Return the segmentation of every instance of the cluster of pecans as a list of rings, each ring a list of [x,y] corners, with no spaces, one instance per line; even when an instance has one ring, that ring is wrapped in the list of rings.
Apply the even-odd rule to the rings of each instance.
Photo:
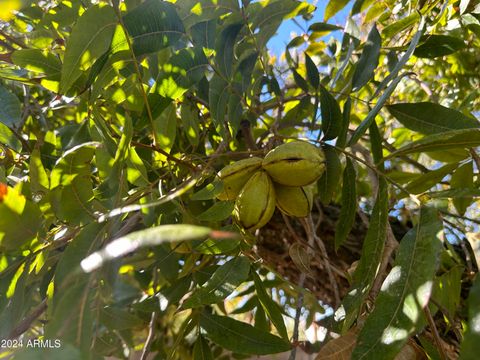
[[[272,216],[276,206],[284,213],[289,216],[300,217],[306,217],[311,210],[313,194],[311,186],[321,176],[325,169],[325,157],[323,151],[310,143],[301,141],[293,141],[281,145],[268,152],[264,159],[253,157],[238,161],[225,167],[217,175],[223,183],[223,191],[217,197],[221,200],[235,200],[234,215],[240,225],[251,231],[258,229],[268,223]]]

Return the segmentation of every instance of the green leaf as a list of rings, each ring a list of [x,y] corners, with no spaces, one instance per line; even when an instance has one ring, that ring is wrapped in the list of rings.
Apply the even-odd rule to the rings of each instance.
[[[348,4],[350,0],[330,0],[326,6],[324,16],[324,21],[326,22],[341,10]]]
[[[444,35],[428,35],[424,37],[426,39],[414,50],[414,55],[420,58],[434,58],[451,54],[466,47],[463,40],[452,36]]]
[[[105,325],[108,329],[113,330],[125,330],[133,328],[138,328],[145,324],[143,322],[141,319],[120,307],[106,306],[100,310],[99,315],[99,319],[102,325]]]
[[[352,104],[351,99],[352,98],[348,97],[344,104],[342,117],[342,121],[339,132],[337,140],[335,145],[340,148],[344,148],[346,144],[350,121],[351,106]]]
[[[234,206],[234,201],[220,201],[215,203],[208,209],[204,212],[197,216],[198,220],[203,221],[220,221],[224,220],[229,217],[232,213]]]
[[[93,293],[87,281],[81,281],[76,284],[67,288],[63,291],[55,294],[55,299],[52,315],[45,329],[45,337],[51,339],[61,339],[63,343],[69,343],[78,347],[81,351],[84,359],[89,359],[91,354],[90,350],[93,337],[93,322],[94,314],[91,310],[93,299]]]
[[[232,69],[234,62],[234,47],[236,43],[236,39],[243,27],[243,22],[228,25],[222,30],[220,34],[215,47],[216,53],[215,63],[218,64],[219,71],[228,79],[230,79],[232,75]]]
[[[223,182],[222,182],[217,179],[200,190],[196,192],[191,196],[191,200],[199,201],[204,200],[209,200],[213,199],[223,191]]]
[[[171,103],[160,114],[160,115],[154,118],[153,126],[156,133],[156,137],[158,141],[157,145],[165,151],[170,153],[176,139],[177,125],[176,107]]]
[[[403,125],[409,129],[424,134],[432,134],[444,132],[452,130],[463,129],[471,129],[480,127],[480,122],[473,118],[466,116],[460,112],[443,106],[438,104],[427,102],[422,102],[418,103],[399,103],[386,106],[390,113]]]
[[[258,299],[269,318],[272,322],[277,330],[280,336],[288,342],[288,335],[283,318],[283,317],[278,304],[270,297],[266,290],[262,281],[255,271],[252,271],[253,278]]]
[[[360,307],[368,294],[376,275],[382,256],[387,234],[387,225],[389,208],[388,207],[388,185],[383,177],[379,179],[379,184],[377,198],[371,215],[368,229],[363,243],[362,252],[358,265],[353,276],[353,283],[349,292],[343,301],[343,305],[345,309],[346,315],[342,329],[349,329],[355,320],[359,313]]]
[[[0,123],[5,125],[8,127],[14,128],[20,123],[21,119],[21,105],[19,100],[16,95],[12,93],[4,87],[0,85]]]
[[[338,249],[346,239],[353,225],[355,219],[357,206],[356,191],[356,173],[353,165],[350,159],[347,157],[346,166],[343,176],[341,209],[335,232],[335,248]]]
[[[306,68],[307,74],[307,78],[310,83],[313,87],[315,89],[317,89],[319,85],[320,81],[319,73],[316,65],[311,58],[306,52],[305,54]]]
[[[121,257],[144,247],[159,245],[166,242],[175,242],[206,239],[211,231],[209,228],[184,224],[176,224],[174,225],[164,225],[133,232],[110,242],[105,248],[90,255],[81,262],[82,269],[86,272],[90,272],[102,266],[107,261]]]
[[[282,339],[267,332],[261,330],[246,323],[227,317],[210,314],[204,312],[201,316],[200,321],[201,327],[205,330],[207,335],[212,341],[226,349],[238,353],[243,354],[264,355],[278,353],[287,351],[291,348],[290,344]]]
[[[292,69],[292,72],[294,80],[297,86],[303,90],[303,91],[307,92],[309,91],[309,87],[307,81],[294,69]]]
[[[214,360],[214,358],[211,349],[209,345],[203,336],[200,335],[197,339],[194,346],[193,351],[193,360]]]
[[[30,180],[30,184],[32,191],[37,192],[43,192],[43,193],[47,192],[50,187],[50,182],[46,171],[43,165],[40,152],[38,149],[34,149],[30,155],[30,161],[29,163],[30,167],[29,174]]]
[[[190,29],[191,34],[193,35],[195,31],[195,25],[204,22],[208,22],[212,20],[216,21],[221,18],[231,13],[239,13],[239,3],[235,0],[179,0],[175,3],[182,21],[187,29]]]
[[[395,151],[386,158],[390,158],[413,153],[426,152],[435,152],[453,149],[462,149],[480,146],[480,129],[463,129],[461,130],[456,130],[430,135],[426,136],[421,139],[408,144]]]
[[[21,192],[21,183],[14,188],[8,188],[7,192],[0,201],[0,249],[8,250],[15,250],[19,249],[25,244],[35,238],[43,220],[43,216],[38,207],[35,203],[27,199]]]
[[[271,38],[277,31],[279,27],[285,19],[289,19],[298,15],[306,15],[310,13],[315,9],[314,6],[305,1],[289,0],[284,0],[280,1],[266,1],[250,4],[247,8],[249,16],[253,19],[252,24],[252,28],[256,36],[256,40],[260,48],[266,45]]]
[[[411,334],[421,329],[423,308],[428,304],[432,289],[432,283],[437,267],[437,259],[442,247],[442,224],[434,208],[424,207],[420,211],[420,218],[415,227],[406,234],[400,243],[399,251],[392,268],[384,282],[373,311],[367,319],[359,335],[357,345],[352,355],[352,359],[368,358],[373,359],[393,359],[408,339]]]
[[[235,289],[247,279],[250,269],[250,261],[245,257],[239,256],[234,258],[217,268],[210,279],[200,288],[195,291],[183,304],[183,308],[197,307],[208,304],[216,303],[224,299],[236,290]]]
[[[191,144],[196,147],[199,143],[200,139],[200,128],[199,130],[200,117],[198,111],[195,107],[188,104],[184,103],[181,108],[180,121],[181,119],[183,133],[186,135]]]
[[[392,23],[387,26],[382,30],[382,34],[385,39],[389,39],[417,23],[420,18],[420,14],[417,12],[412,13],[412,14]]]
[[[320,101],[322,121],[322,130],[324,134],[323,139],[326,140],[330,140],[335,138],[339,135],[340,129],[342,125],[343,120],[341,111],[337,101],[322,85],[320,88]]]
[[[133,42],[133,50],[136,56],[139,56],[156,52],[169,46],[175,45],[185,33],[185,30],[182,22],[178,15],[174,5],[168,2],[153,0],[147,0],[129,12],[123,17],[123,21],[128,33],[132,38]]]
[[[316,22],[309,26],[308,31],[308,32],[312,31],[313,32],[322,33],[327,33],[333,31],[340,30],[344,29],[342,27],[335,25],[323,22]]]
[[[477,274],[468,296],[468,321],[467,330],[464,335],[464,339],[461,345],[460,358],[462,360],[476,360],[478,357],[478,345],[480,341],[480,330],[479,326],[480,308],[480,275]]]
[[[369,34],[366,42],[363,49],[362,54],[356,66],[352,81],[352,91],[356,91],[363,87],[373,76],[379,60],[381,45],[381,38],[376,26],[374,25]]]
[[[474,183],[473,179],[474,175],[473,170],[473,165],[472,160],[460,166],[453,174],[450,183],[451,188],[456,189],[474,189]],[[473,198],[471,197],[459,197],[453,199],[453,203],[459,215],[464,215],[467,208],[471,205]]]
[[[103,237],[105,224],[91,223],[82,228],[82,229],[68,244],[59,261],[56,267],[54,279],[55,288],[59,290],[66,279],[73,275],[72,269],[78,268],[82,259],[86,257],[95,247],[95,244]]]
[[[457,168],[458,164],[454,163],[445,165],[439,168],[428,172],[417,177],[407,185],[406,189],[410,192],[414,194],[419,194],[424,192],[428,190],[439,183],[443,178]]]
[[[432,198],[454,198],[458,199],[465,198],[480,197],[480,189],[464,188],[457,188],[459,189],[454,189],[439,191],[434,191],[424,194]]]
[[[329,204],[332,200],[334,194],[338,186],[338,179],[340,178],[342,169],[340,159],[336,150],[332,147],[326,145],[322,148],[325,156],[326,164],[325,170],[324,172],[318,181],[317,185],[318,187],[318,194],[320,199],[323,204]]]
[[[152,91],[157,93],[166,98],[176,99],[180,97],[193,85],[201,80],[208,66],[208,62],[201,47],[194,49],[183,49],[174,54],[170,59],[169,62],[163,65],[163,69],[158,76],[155,87]]]
[[[64,58],[60,84],[59,92],[63,94],[67,93],[81,75],[83,71],[89,70],[97,59],[103,55],[110,47],[112,38],[116,27],[116,17],[113,9],[109,6],[93,6],[86,10],[78,20],[73,28],[67,43]]]
[[[61,61],[53,54],[49,52],[44,51],[37,49],[22,49],[15,51],[12,55],[12,60],[14,64],[21,67],[33,72],[42,73],[49,76],[60,75],[62,67]]]
[[[21,142],[19,140],[14,134],[12,130],[1,122],[0,123],[0,143],[7,146],[12,149],[18,152],[21,150],[22,146]]]
[[[432,298],[438,304],[448,311],[449,315],[456,312],[461,299],[461,288],[462,280],[463,266],[455,266],[436,278],[433,289]],[[434,307],[434,302],[429,306]]]

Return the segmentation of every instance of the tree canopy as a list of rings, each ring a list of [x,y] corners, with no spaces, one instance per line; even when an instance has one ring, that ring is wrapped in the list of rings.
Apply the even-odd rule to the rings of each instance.
[[[242,359],[285,352],[292,360],[302,352],[317,354],[315,359],[477,359],[480,336],[480,248],[478,199],[480,195],[480,5],[474,0],[330,1],[323,5],[323,21],[318,21],[318,10],[311,2],[296,0],[123,0],[45,0],[0,0],[0,352],[18,359],[98,359],[102,358],[209,359]],[[279,28],[288,22],[297,28],[290,38],[278,38]],[[266,166],[270,158],[283,161],[280,176]],[[272,41],[284,43],[283,53],[272,52]],[[344,24],[334,20],[338,12],[349,13]],[[27,345],[41,339],[43,346]]]

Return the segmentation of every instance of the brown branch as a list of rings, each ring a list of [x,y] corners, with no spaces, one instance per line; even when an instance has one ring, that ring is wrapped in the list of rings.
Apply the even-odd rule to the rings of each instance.
[[[311,234],[313,235],[313,239],[317,244],[320,250],[321,255],[324,261],[325,266],[332,288],[334,295],[335,303],[333,304],[335,309],[340,305],[341,301],[339,293],[339,288],[332,269],[327,251],[325,245],[322,240],[314,231],[315,227],[311,214],[306,218],[305,225],[306,229],[311,229]]]
[[[387,239],[383,253],[378,272],[371,289],[369,297],[372,299],[376,298],[379,292],[384,279],[386,275],[386,271],[391,257],[393,253],[398,246],[398,242],[395,238],[390,223],[387,222]]]
[[[2,30],[0,30],[0,35],[10,42],[22,48],[27,48],[26,44],[22,42],[22,41],[11,36],[4,31]]]
[[[434,321],[428,305],[424,308],[424,312],[433,334],[434,340],[437,346],[437,349],[439,353],[442,360],[448,360],[448,356],[447,356],[444,348],[443,347],[442,341],[437,328]]]
[[[36,320],[46,311],[47,307],[47,299],[44,299],[37,307],[33,309],[31,313],[26,316],[23,320],[14,327],[8,336],[8,339],[14,339],[18,337],[27,331]]]

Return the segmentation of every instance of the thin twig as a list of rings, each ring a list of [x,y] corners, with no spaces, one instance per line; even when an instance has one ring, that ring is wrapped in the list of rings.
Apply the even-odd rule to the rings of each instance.
[[[376,298],[381,288],[390,259],[391,256],[399,244],[394,235],[391,227],[389,222],[387,222],[387,240],[385,246],[377,275],[372,286],[369,297],[372,299]]]
[[[439,353],[442,360],[446,360],[449,358],[446,354],[445,350],[443,347],[442,341],[429,308],[427,304],[424,309],[424,312],[433,334],[434,340],[437,346],[437,349]]]
[[[148,334],[140,357],[140,360],[146,360],[149,354],[150,349],[155,335],[155,327],[158,317],[158,311],[153,311],[151,315]],[[153,287],[155,296],[157,292],[157,286],[158,278],[157,269],[155,266],[154,270],[153,283]]]
[[[35,321],[46,311],[47,307],[47,299],[44,299],[39,305],[33,309],[31,313],[24,318],[17,326],[12,329],[8,337],[10,340],[14,339],[18,337],[24,333],[30,328],[34,321]]]

